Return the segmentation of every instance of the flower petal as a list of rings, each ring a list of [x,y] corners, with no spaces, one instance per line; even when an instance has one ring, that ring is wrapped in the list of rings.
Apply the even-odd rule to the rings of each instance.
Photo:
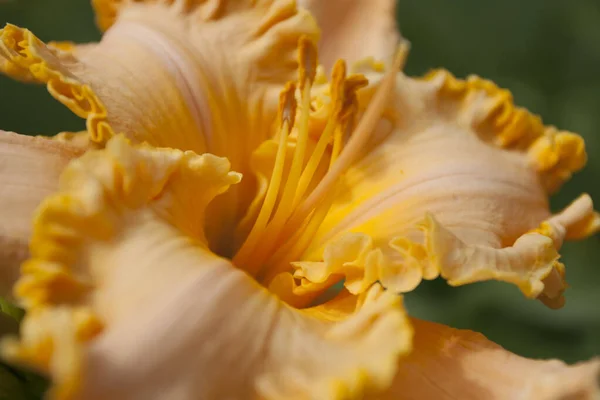
[[[146,141],[154,145],[227,156],[239,171],[249,162],[249,153],[269,135],[269,127],[275,115],[279,87],[295,77],[297,66],[296,51],[299,38],[304,35],[317,40],[317,27],[308,12],[296,10],[294,0],[273,0],[257,1],[245,0],[237,2],[195,2],[185,6],[180,2],[143,2],[95,1],[101,21],[109,18],[112,25],[99,44],[75,48],[59,43],[48,47],[27,30],[8,25],[0,33],[0,56],[5,61],[3,71],[18,78],[24,76],[46,83],[51,94],[80,116],[87,119],[87,128],[93,141],[103,143],[116,133],[124,133],[139,142]]]
[[[346,292],[327,304],[307,310],[295,310],[264,289],[242,271],[209,251],[202,226],[207,204],[241,177],[230,171],[227,160],[208,154],[199,156],[191,152],[131,145],[119,135],[109,141],[105,150],[90,151],[70,164],[62,175],[60,191],[43,202],[35,222],[31,259],[25,263],[16,291],[27,311],[20,341],[5,341],[3,349],[7,357],[33,366],[51,375],[55,385],[53,393],[57,398],[103,399],[112,396],[121,399],[161,397],[183,399],[212,398],[361,398],[365,393],[386,388],[393,378],[399,358],[410,349],[412,331],[401,305],[401,299],[376,285],[359,298]]]
[[[166,398],[190,399],[203,398],[256,398],[257,394],[266,399],[296,398],[361,399],[365,393],[387,387],[393,377],[398,357],[410,348],[410,329],[391,302],[391,296],[374,287],[363,304],[353,309],[351,315],[338,322],[329,322],[330,314],[305,313],[285,306],[256,285],[243,272],[225,268],[218,273],[204,273],[204,277],[181,283],[178,287],[126,321],[108,330],[90,345],[85,368],[89,370],[81,397],[92,400],[115,396],[123,399],[148,398],[157,393]],[[313,315],[328,319],[321,320]]]
[[[310,263],[297,263],[296,277],[319,283],[335,275],[346,278],[346,288],[357,294],[378,279],[388,288],[403,292],[413,290],[422,278],[432,279],[441,274],[455,285],[490,279],[496,279],[516,283],[528,297],[537,297],[551,307],[560,307],[564,302],[564,266],[558,262],[558,251],[564,239],[582,238],[597,232],[600,227],[600,217],[595,213],[589,196],[583,195],[559,215],[552,216],[549,210],[547,196],[585,164],[586,156],[583,140],[575,134],[542,125],[540,118],[514,106],[510,93],[479,77],[471,77],[466,81],[458,80],[445,71],[437,71],[421,80],[411,79],[399,73],[394,104],[387,110],[379,127],[372,134],[371,144],[347,171],[339,184],[340,193],[308,249],[301,258]],[[370,74],[377,75],[375,64]]]
[[[300,38],[317,41],[318,29],[314,20],[306,10],[297,10],[294,0],[244,0],[240,1],[95,1],[100,19],[109,21],[110,26],[99,44],[83,46],[60,43],[46,46],[28,31],[10,25],[0,32],[0,58],[6,59],[13,67],[4,71],[16,75],[28,74],[47,85],[50,93],[80,116],[87,119],[87,129],[93,141],[102,145],[116,133],[123,133],[136,142],[147,142],[156,146],[192,150],[200,154],[206,152],[227,157],[235,170],[248,177],[214,205],[210,213],[218,222],[219,229],[211,229],[211,246],[217,247],[223,232],[235,226],[235,218],[245,211],[259,185],[251,172],[250,161],[252,152],[272,134],[272,125],[276,117],[279,91],[285,82],[295,79],[298,67],[297,50]]]
[[[65,143],[59,143],[45,138],[20,135],[10,132],[0,131],[0,218],[1,222],[0,227],[0,295],[5,296],[9,295],[11,287],[18,277],[19,265],[27,256],[27,248],[31,230],[31,221],[34,211],[43,198],[57,189],[59,175],[69,160],[81,154],[81,149]]]
[[[91,141],[88,131],[70,132],[65,131],[48,138],[55,141],[68,144],[72,146],[80,148],[83,150],[98,148],[101,147],[96,143]]]
[[[595,399],[599,394],[600,360],[596,360],[569,366],[558,360],[537,360],[527,359],[513,354],[487,339],[483,335],[471,331],[459,330],[438,324],[412,319],[415,329],[415,348],[409,356],[401,361],[399,370],[392,387],[385,396],[379,396],[378,399],[458,399],[508,399],[537,400],[573,399]]]
[[[328,69],[332,68],[336,60],[341,59],[345,60],[351,64],[368,57],[373,57],[378,60],[389,61],[394,55],[397,45],[401,38],[397,28],[395,14],[396,0],[299,0],[299,5],[308,9],[315,17],[323,34],[319,46],[320,58],[324,66]]]
[[[100,142],[113,134],[112,128],[107,124],[106,108],[87,84],[72,73],[70,69],[78,70],[78,64],[73,54],[51,46],[47,46],[29,31],[10,24],[7,24],[0,32],[0,59],[2,63],[0,71],[13,78],[28,81],[35,81],[46,84],[49,92],[72,111],[79,116],[87,119],[87,130],[94,141]]]

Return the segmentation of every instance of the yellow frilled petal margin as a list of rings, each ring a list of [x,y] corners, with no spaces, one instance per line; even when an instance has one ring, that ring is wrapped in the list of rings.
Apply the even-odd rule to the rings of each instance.
[[[45,138],[35,138],[4,131],[0,131],[0,290],[0,296],[10,296],[10,289],[18,277],[19,265],[27,256],[27,249],[29,237],[31,233],[31,217],[34,211],[43,199],[58,188],[58,177],[68,162],[82,153],[83,149],[70,143],[61,143]]]
[[[423,79],[414,79],[398,74],[394,98],[372,135],[372,140],[338,183],[338,195],[307,249],[294,263],[296,283],[292,290],[297,294],[324,290],[324,283],[343,280],[351,293],[361,293],[377,280],[391,290],[405,292],[414,289],[422,279],[432,279],[441,275],[454,286],[489,279],[501,280],[516,284],[526,296],[538,298],[551,307],[560,307],[564,304],[565,274],[558,252],[564,240],[584,238],[600,230],[600,220],[588,195],[584,194],[558,215],[550,215],[547,197],[586,162],[586,155],[583,140],[578,135],[543,126],[539,117],[513,105],[511,94],[480,78],[472,77],[465,81],[458,80],[445,71],[435,71]],[[357,92],[362,108],[381,79],[381,65],[365,61],[356,65],[373,83],[366,90]],[[291,278],[278,277],[279,284]],[[328,101],[319,101],[324,108]]]
[[[198,13],[210,17],[216,17],[222,12],[224,7],[231,0],[152,0],[92,0],[91,2],[95,12],[97,25],[103,31],[108,30],[117,20],[121,11],[132,3],[145,3],[150,4],[159,2],[164,5],[174,5],[179,10],[188,12],[191,9],[196,9]]]
[[[271,127],[276,117],[279,90],[286,82],[294,79],[298,67],[297,48],[300,37],[317,42],[319,29],[307,10],[297,10],[295,0],[220,1],[95,1],[98,17],[108,29],[98,44],[78,45],[63,42],[44,44],[29,31],[9,25],[0,31],[0,71],[16,78],[28,77],[47,84],[51,94],[87,120],[87,127],[91,140],[101,146],[116,133],[122,133],[135,142],[194,151],[199,154],[207,152],[228,158],[235,170],[245,174],[247,178],[227,194],[209,213],[215,225],[213,242],[218,242],[223,232],[235,225],[235,219],[247,209],[257,184],[251,171],[250,161],[252,152],[271,135]]]
[[[65,131],[57,134],[48,138],[55,141],[68,144],[75,147],[79,148],[83,151],[94,148],[100,148],[101,146],[94,142],[90,140],[89,132],[85,131],[71,132]]]
[[[51,375],[54,385],[52,396],[61,399],[149,398],[153,397],[185,399],[209,398],[266,399],[296,398],[361,399],[365,394],[388,387],[394,377],[399,357],[410,350],[412,331],[398,297],[375,285],[359,297],[345,292],[324,305],[297,311],[273,296],[242,271],[208,251],[203,229],[206,206],[213,198],[240,180],[239,174],[230,172],[227,160],[212,155],[132,145],[119,135],[109,141],[105,150],[92,150],[69,164],[61,178],[60,190],[42,203],[35,220],[30,259],[23,266],[23,273],[15,292],[27,310],[20,340],[6,340],[3,344],[4,355],[14,361],[25,363]]]
[[[28,81],[35,81],[46,84],[50,94],[66,106],[77,115],[87,119],[87,129],[94,141],[101,141],[113,135],[113,131],[107,122],[106,108],[88,85],[73,74],[69,69],[75,60],[67,57],[61,50],[48,47],[29,31],[10,24],[7,24],[0,32],[0,71],[13,78]]]
[[[443,101],[454,103],[458,106],[468,104],[468,110],[455,110],[456,116],[469,122],[481,139],[504,149],[526,153],[530,165],[537,172],[542,185],[550,195],[554,192],[575,173],[585,166],[587,159],[584,141],[580,136],[572,132],[560,131],[553,126],[544,126],[540,117],[514,105],[511,93],[507,90],[498,88],[493,82],[472,75],[465,81],[457,79],[447,72],[440,70],[429,73],[424,79],[441,82],[438,92]]]
[[[9,25],[0,31],[0,71],[19,79],[34,80],[46,83],[51,94],[80,116],[87,119],[87,129],[93,141],[103,143],[116,133],[123,133],[137,142],[147,142],[154,145],[227,156],[238,170],[243,171],[249,159],[249,152],[265,139],[275,115],[280,86],[293,77],[297,68],[296,51],[299,38],[304,35],[314,40],[318,39],[318,28],[307,11],[297,11],[294,0],[275,0],[255,1],[239,1],[179,2],[163,1],[95,1],[99,20],[111,22],[100,43],[82,46],[65,43],[44,44],[28,30]]]

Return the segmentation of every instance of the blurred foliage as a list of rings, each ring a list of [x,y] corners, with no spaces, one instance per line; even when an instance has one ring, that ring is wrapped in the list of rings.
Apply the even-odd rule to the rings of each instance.
[[[413,43],[407,69],[410,74],[422,74],[431,68],[444,67],[461,77],[476,73],[512,90],[517,103],[541,115],[546,123],[581,133],[586,139],[590,158],[587,168],[573,178],[553,200],[553,207],[558,209],[586,190],[600,203],[600,138],[596,134],[600,129],[600,2],[593,0],[566,1],[562,0],[507,0],[494,2],[474,0],[402,0],[398,15],[403,34]],[[494,282],[451,288],[440,280],[425,283],[407,297],[406,303],[411,314],[423,318],[480,331],[512,351],[531,357],[557,357],[571,362],[600,355],[600,270],[597,265],[600,260],[598,237],[583,242],[565,245],[563,253],[571,288],[567,293],[567,305],[559,311],[548,310],[538,302],[526,299],[511,285]],[[13,0],[0,3],[0,24],[8,22],[29,28],[44,40],[73,40],[79,42],[97,40],[100,36],[93,23],[93,14],[87,0]],[[48,95],[43,87],[23,85],[0,76],[0,126],[4,129],[30,134],[53,134],[60,131],[76,131],[84,128],[84,123]],[[22,386],[26,375],[0,364],[0,400],[6,387],[12,385],[25,392],[18,399],[30,398]],[[9,309],[0,319],[0,328],[5,319],[19,316]]]

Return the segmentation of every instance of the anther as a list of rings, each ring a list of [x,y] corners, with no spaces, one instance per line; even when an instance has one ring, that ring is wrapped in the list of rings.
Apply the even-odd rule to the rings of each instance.
[[[299,62],[299,80],[300,90],[303,90],[306,83],[310,84],[311,86],[315,79],[318,62],[317,50],[315,44],[306,36],[302,36],[299,41],[299,48],[298,52]]]
[[[297,106],[296,97],[295,99],[296,85],[292,82],[288,82],[285,87],[280,94],[279,102],[280,122],[282,126],[286,121],[290,130],[291,130],[293,126],[295,121],[295,117]]]

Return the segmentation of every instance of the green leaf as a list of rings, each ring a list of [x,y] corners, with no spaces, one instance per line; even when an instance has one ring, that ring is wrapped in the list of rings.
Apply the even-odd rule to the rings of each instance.
[[[42,399],[48,387],[48,380],[38,374],[23,367],[10,365],[0,362],[0,400],[35,400]],[[4,298],[0,297],[0,336],[11,335],[17,335],[19,331],[19,325],[25,313],[24,311]]]
[[[18,322],[20,322],[24,315],[24,311],[7,300],[2,297],[0,297],[0,310],[3,313],[8,315],[15,319]]]
[[[35,399],[27,388],[26,382],[19,377],[11,368],[3,364],[0,364],[0,400],[28,400]]]

